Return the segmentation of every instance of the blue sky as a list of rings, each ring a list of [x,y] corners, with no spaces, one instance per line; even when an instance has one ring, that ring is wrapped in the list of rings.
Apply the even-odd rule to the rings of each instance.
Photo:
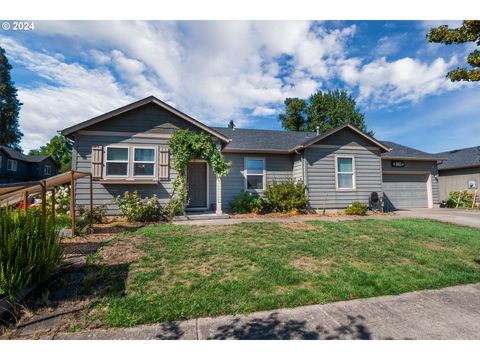
[[[142,22],[138,21],[38,21],[31,32],[0,31],[0,45],[4,48],[13,67],[12,76],[19,90],[19,96],[23,104],[20,119],[21,129],[25,135],[21,145],[27,150],[42,145],[58,130],[147,96],[154,95],[209,125],[222,126],[232,119],[240,127],[279,129],[278,114],[284,109],[283,102],[286,97],[307,97],[318,89],[325,90],[339,88],[348,90],[357,98],[358,106],[365,115],[367,126],[375,132],[378,139],[394,141],[431,152],[478,145],[480,96],[480,84],[452,83],[444,77],[447,71],[463,64],[473,44],[450,46],[428,43],[424,37],[429,27],[445,23],[455,27],[461,24],[457,21],[323,21],[319,22],[299,21],[181,21]]]

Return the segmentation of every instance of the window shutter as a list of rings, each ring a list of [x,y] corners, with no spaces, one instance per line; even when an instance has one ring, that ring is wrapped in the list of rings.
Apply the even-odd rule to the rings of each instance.
[[[169,148],[167,147],[159,147],[159,154],[158,158],[159,170],[159,179],[162,180],[168,180],[169,178]]]
[[[92,146],[91,163],[91,169],[92,177],[95,179],[100,179],[102,178],[103,158],[103,148],[100,144],[100,146]]]

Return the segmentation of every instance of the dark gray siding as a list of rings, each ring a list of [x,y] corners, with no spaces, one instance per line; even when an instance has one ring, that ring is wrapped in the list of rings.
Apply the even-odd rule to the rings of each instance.
[[[327,209],[334,209],[345,208],[353,201],[359,201],[366,204],[372,191],[381,192],[382,179],[380,153],[380,149],[372,150],[362,146],[351,147],[352,141],[348,142],[349,147],[343,147],[339,144],[338,147],[310,147],[305,150],[305,156],[307,168],[307,177],[308,181],[307,188],[311,207],[315,209],[320,209],[324,207]],[[355,159],[356,190],[348,191],[336,191],[335,166],[335,155],[353,155]],[[345,137],[341,137],[338,142],[344,142]],[[329,138],[333,142],[334,135]]]
[[[417,172],[432,173],[432,195],[434,204],[438,204],[440,201],[439,189],[438,178],[437,161],[421,161],[405,159],[405,167],[401,168],[393,167],[391,165],[391,160],[382,160],[382,167],[384,172],[388,171],[403,172]]]
[[[151,197],[155,195],[164,202],[168,200],[173,189],[173,182],[176,175],[172,168],[170,171],[170,179],[153,185],[135,184],[105,184],[98,180],[93,180],[93,196],[95,205],[104,204],[108,204],[108,215],[117,215],[117,208],[115,204],[115,197],[122,194],[126,191],[138,191],[142,197]],[[74,145],[73,160],[72,165],[76,171],[80,171],[91,172],[91,147],[100,145],[105,146],[124,143],[127,144],[150,145],[166,145],[167,139],[149,138],[131,138],[104,136],[78,135]],[[76,181],[76,197],[77,205],[87,206],[89,203],[89,178],[85,177]]]
[[[266,184],[270,183],[275,180],[278,181],[283,181],[292,179],[292,175],[293,159],[291,155],[256,154],[240,154],[228,153],[224,155],[227,161],[231,162],[232,165],[229,174],[222,179],[222,208],[229,209],[229,204],[240,191],[245,188],[244,165],[244,159],[254,157],[265,158],[266,174]],[[258,191],[259,195],[263,195],[263,191]]]
[[[467,190],[469,180],[476,180],[478,188],[480,185],[480,167],[470,167],[470,168],[443,170],[439,170],[439,184],[440,200],[447,200],[449,193],[453,191],[460,191]]]
[[[110,119],[101,122],[88,127],[82,130],[95,131],[133,132],[138,133],[172,133],[176,130],[181,129],[188,129],[195,132],[200,131],[197,127],[180,118],[168,111],[154,104],[148,104],[138,108],[127,112]]]

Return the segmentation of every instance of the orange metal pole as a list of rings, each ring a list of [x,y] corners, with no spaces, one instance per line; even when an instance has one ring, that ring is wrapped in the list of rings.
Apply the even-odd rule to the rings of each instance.
[[[55,194],[55,187],[53,187],[52,190],[52,194],[51,198],[52,204],[51,214],[52,218],[52,223],[54,227],[55,225],[55,221],[56,211],[55,207],[56,203]]]
[[[28,205],[28,192],[24,192],[23,195],[23,211],[25,217],[27,215]]]
[[[70,176],[71,195],[70,204],[71,205],[70,208],[72,223],[72,237],[76,236],[75,235],[75,197],[74,180],[75,182],[74,175],[74,171],[71,171]]]

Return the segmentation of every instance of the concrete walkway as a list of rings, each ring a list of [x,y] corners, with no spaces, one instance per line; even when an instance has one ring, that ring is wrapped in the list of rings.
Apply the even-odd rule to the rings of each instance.
[[[414,292],[395,296],[387,296],[349,301],[256,313],[246,316],[224,316],[216,318],[203,318],[179,322],[143,326],[132,328],[104,330],[70,334],[57,334],[54,339],[480,339],[480,284],[470,284],[435,290]]]
[[[333,215],[334,214],[323,216],[316,215],[308,216],[309,215],[286,217],[270,218],[266,217],[248,218],[217,218],[191,220],[174,222],[175,224],[186,225],[224,225],[242,223],[246,222],[250,223],[265,222],[299,222],[311,220],[328,221],[345,221],[363,219],[361,220],[376,219],[385,220],[399,218],[424,218],[448,222],[460,225],[475,227],[480,228],[480,211],[474,210],[450,209],[438,208],[432,209],[423,209],[401,210],[395,212],[376,215],[370,215],[366,217],[355,216]]]

